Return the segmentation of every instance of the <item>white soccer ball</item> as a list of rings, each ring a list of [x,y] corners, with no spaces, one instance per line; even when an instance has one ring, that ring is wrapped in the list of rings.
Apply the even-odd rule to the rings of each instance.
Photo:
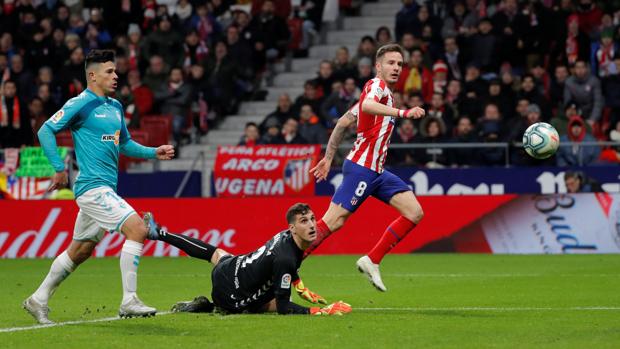
[[[535,159],[545,159],[551,157],[557,150],[559,146],[559,136],[557,131],[554,127],[547,123],[541,122],[533,124],[527,128],[523,136],[523,145],[526,152]]]

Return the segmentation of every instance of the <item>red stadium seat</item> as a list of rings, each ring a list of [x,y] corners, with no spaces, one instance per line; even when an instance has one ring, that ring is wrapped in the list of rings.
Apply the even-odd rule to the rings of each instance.
[[[170,137],[172,133],[172,115],[159,115],[157,116],[146,116],[140,119],[141,125],[141,130],[148,132],[148,146],[159,146],[165,144],[169,144]]]
[[[130,132],[131,138],[136,142],[142,145],[148,145],[149,141],[149,133],[143,130],[136,129],[131,131]],[[119,161],[118,168],[119,166],[119,171],[126,171],[130,164],[134,163],[138,163],[146,161],[146,159],[142,159],[129,157],[121,154]]]

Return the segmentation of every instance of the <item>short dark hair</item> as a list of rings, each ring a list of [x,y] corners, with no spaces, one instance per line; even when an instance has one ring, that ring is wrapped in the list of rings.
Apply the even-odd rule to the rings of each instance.
[[[404,56],[404,51],[402,47],[398,44],[386,44],[378,49],[376,55],[376,60],[378,60],[387,53],[390,52],[396,52],[400,53],[403,58]]]
[[[91,50],[88,54],[85,59],[85,69],[87,69],[91,64],[95,64],[104,63],[109,61],[114,62],[115,60],[115,51],[111,50]]]
[[[249,127],[257,127],[258,129],[258,125],[254,122],[247,122],[245,126],[245,130],[246,129]]]
[[[289,224],[293,224],[295,222],[297,214],[298,215],[304,215],[308,213],[311,209],[309,205],[305,203],[296,203],[289,208],[286,213],[286,219]]]

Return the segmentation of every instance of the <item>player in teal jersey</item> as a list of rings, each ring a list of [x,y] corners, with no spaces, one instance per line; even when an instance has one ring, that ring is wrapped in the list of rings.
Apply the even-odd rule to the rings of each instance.
[[[120,317],[144,316],[155,315],[156,309],[145,305],[137,296],[137,270],[147,230],[143,220],[130,205],[116,194],[119,152],[132,157],[168,160],[174,157],[174,148],[170,145],[163,145],[157,148],[143,146],[132,140],[125,124],[123,108],[120,102],[110,97],[116,90],[118,77],[115,70],[115,53],[110,50],[93,50],[88,55],[85,62],[87,89],[70,100],[42,126],[38,134],[41,146],[56,172],[52,180],[51,190],[62,188],[67,184],[68,180],[64,162],[57,154],[55,134],[64,129],[71,129],[78,164],[80,171],[74,186],[76,201],[80,209],[74,228],[73,240],[68,248],[53,261],[49,272],[37,290],[23,302],[23,307],[41,324],[53,323],[48,318],[48,301],[61,282],[82,263],[89,258],[106,230],[122,232],[126,238],[120,254],[120,263],[123,291],[123,298],[119,312]]]

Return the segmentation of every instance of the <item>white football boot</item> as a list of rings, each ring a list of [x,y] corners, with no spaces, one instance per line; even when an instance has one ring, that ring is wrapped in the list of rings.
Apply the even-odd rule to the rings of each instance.
[[[379,265],[372,262],[368,256],[362,256],[356,263],[357,267],[360,272],[365,274],[374,287],[383,292],[387,291],[387,289],[383,283],[381,277],[379,269]]]
[[[36,301],[30,295],[27,299],[23,301],[22,306],[28,313],[32,315],[39,324],[54,324],[54,321],[49,320],[48,316],[49,310],[49,306],[41,304]]]
[[[121,304],[119,311],[119,317],[123,318],[140,317],[145,317],[154,316],[157,311],[155,308],[147,306],[134,294],[128,301]]]

